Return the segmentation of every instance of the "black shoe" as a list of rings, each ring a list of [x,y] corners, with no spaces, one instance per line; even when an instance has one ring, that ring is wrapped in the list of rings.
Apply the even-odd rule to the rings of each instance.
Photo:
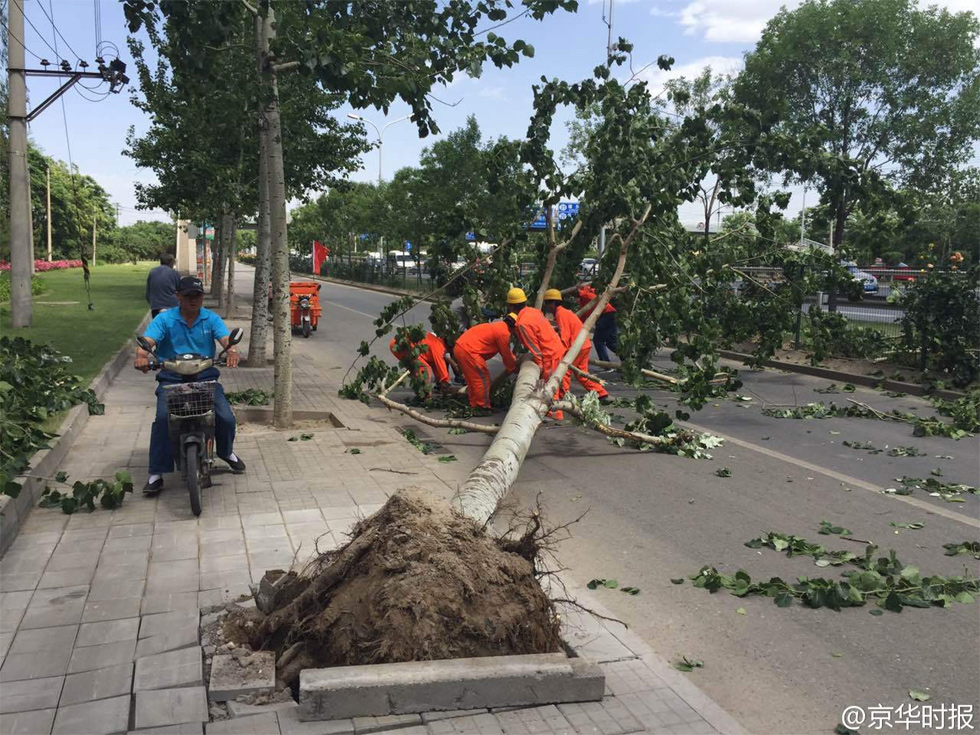
[[[228,464],[234,474],[244,474],[246,470],[246,465],[240,458],[233,460],[229,458],[221,457],[221,459]]]
[[[155,496],[162,490],[164,485],[163,479],[162,477],[152,482],[147,482],[143,489],[143,494],[146,496]]]
[[[611,404],[615,401],[609,394],[606,395],[599,398],[599,403],[602,405],[607,405]]]

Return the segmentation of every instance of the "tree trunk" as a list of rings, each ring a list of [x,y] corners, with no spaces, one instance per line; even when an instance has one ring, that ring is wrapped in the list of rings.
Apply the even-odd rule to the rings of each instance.
[[[541,309],[544,299],[544,294],[550,287],[550,281],[558,256],[572,241],[581,229],[582,225],[582,221],[577,222],[568,239],[562,243],[557,243],[555,229],[553,221],[549,217],[549,250],[547,256],[545,268],[542,274],[542,278],[535,301],[535,308]]]
[[[602,293],[594,310],[587,319],[559,365],[544,386],[539,385],[539,367],[531,361],[521,365],[515,385],[511,406],[498,432],[484,456],[468,477],[453,501],[454,507],[480,524],[486,524],[515,481],[537,429],[554,400],[554,396],[566,372],[579,353],[623,274],[629,247],[651,212],[649,204],[643,214],[634,224],[628,236],[622,241],[616,270],[608,286]]]
[[[836,208],[833,226],[832,244],[835,256],[839,258],[839,253],[842,243],[847,214],[846,195],[840,197]],[[828,298],[828,311],[833,312],[837,311],[838,288],[835,283],[831,288]]]
[[[212,261],[211,295],[216,298],[217,308],[220,309],[223,304],[224,274],[225,249],[224,244],[224,230],[223,226],[224,218],[223,212],[214,226],[213,252]]]
[[[267,124],[267,148],[270,227],[270,244],[272,264],[275,369],[273,425],[278,428],[286,428],[292,424],[291,370],[291,334],[289,320],[289,270],[286,217],[285,189],[282,146],[282,136],[277,75],[270,51],[271,42],[275,35],[275,14],[270,4],[266,1],[263,38],[264,68],[267,101],[264,113]]]
[[[228,217],[228,225],[229,231],[228,244],[227,289],[225,307],[225,319],[233,318],[235,307],[235,292],[234,287],[235,265],[237,250],[237,225],[235,213],[231,213]]]
[[[259,204],[257,220],[257,235],[255,268],[253,286],[252,318],[249,339],[248,362],[249,367],[265,367],[267,361],[268,317],[268,294],[270,282],[270,235],[267,142],[267,126],[264,116],[260,113],[257,120],[259,131],[259,177],[258,184]],[[263,76],[264,46],[262,40],[264,33],[264,21],[260,15],[256,19],[258,73]]]

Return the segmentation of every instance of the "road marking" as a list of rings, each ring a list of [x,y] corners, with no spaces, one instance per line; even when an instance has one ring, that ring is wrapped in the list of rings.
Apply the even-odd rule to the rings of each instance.
[[[373,320],[377,319],[377,315],[372,315],[343,305],[333,301],[327,300],[328,304],[360,315],[368,318]]]
[[[884,488],[848,475],[801,460],[774,450],[720,433],[712,429],[705,428],[689,422],[684,422],[685,425],[697,431],[718,436],[726,441],[742,447],[794,465],[813,472],[819,473],[848,485],[858,487],[881,495]],[[918,508],[962,523],[980,529],[980,520],[910,496],[892,495],[888,496]]]

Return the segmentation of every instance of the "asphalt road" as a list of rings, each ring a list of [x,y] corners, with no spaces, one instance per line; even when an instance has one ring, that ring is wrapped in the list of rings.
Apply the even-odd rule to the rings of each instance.
[[[910,702],[909,689],[928,691],[932,703],[972,704],[980,721],[980,603],[870,615],[868,607],[844,609],[779,608],[763,597],[736,598],[724,590],[715,594],[671,581],[711,564],[727,574],[743,568],[754,578],[838,577],[840,570],[815,568],[812,559],[747,548],[745,542],[768,530],[795,534],[831,548],[863,553],[865,545],[818,534],[822,518],[852,530],[854,538],[873,541],[926,574],[979,575],[980,563],[968,556],[945,557],[942,544],[980,539],[980,497],[969,495],[962,504],[947,503],[919,491],[905,498],[881,493],[903,475],[925,478],[938,467],[945,481],[978,485],[978,439],[914,438],[907,424],[856,418],[817,420],[776,419],[762,415],[761,405],[860,400],[886,411],[894,407],[933,415],[927,400],[890,397],[862,387],[852,394],[821,395],[828,381],[773,370],[741,372],[748,401],[718,400],[692,415],[689,423],[727,439],[708,461],[616,448],[600,435],[580,427],[546,425],[539,432],[511,496],[528,507],[541,492],[551,524],[566,522],[589,510],[558,554],[577,581],[609,577],[643,590],[634,597],[609,589],[603,602],[665,658],[676,661],[680,656],[703,660],[705,666],[688,675],[752,733],[831,733],[846,706],[902,705]],[[360,341],[373,335],[372,321],[391,296],[327,283],[320,294],[326,311],[318,333],[297,348],[322,357],[325,366],[347,368]],[[419,425],[415,432],[437,440],[464,463],[475,464],[490,440],[481,434],[454,435]],[[870,442],[876,447],[916,446],[922,457],[891,457],[842,446],[843,440]],[[647,391],[673,412],[674,393]],[[427,321],[428,305],[411,311],[408,321]],[[895,529],[890,522],[924,522],[921,530]],[[623,385],[609,385],[615,395],[631,394]],[[719,467],[728,467],[732,477],[716,477]],[[374,354],[387,355],[386,344],[378,344]]]

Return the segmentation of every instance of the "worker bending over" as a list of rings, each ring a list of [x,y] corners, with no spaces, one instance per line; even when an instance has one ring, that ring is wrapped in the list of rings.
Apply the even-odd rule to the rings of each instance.
[[[556,289],[549,289],[545,294],[543,306],[543,313],[553,315],[558,334],[567,352],[583,327],[583,322],[575,313],[562,305],[562,293]],[[587,391],[593,391],[598,394],[600,402],[604,404],[611,402],[608,393],[602,385],[581,373],[576,373],[576,378]],[[588,373],[589,367],[589,358],[592,344],[587,336],[576,358],[570,363],[584,373]],[[569,391],[572,372],[570,369],[564,376],[562,384],[562,394]]]
[[[501,321],[476,325],[466,330],[457,340],[453,350],[453,354],[461,369],[466,382],[469,405],[474,408],[491,409],[490,395],[491,377],[487,362],[499,353],[509,374],[516,370],[516,359],[510,347],[510,331],[507,324]]]
[[[446,363],[447,348],[444,342],[432,332],[428,332],[423,340],[419,343],[412,343],[412,348],[420,345],[424,348],[418,357],[419,364],[417,373],[426,379],[431,381],[434,374],[437,388],[441,390],[447,390],[451,388],[450,378]],[[403,350],[396,350],[396,338],[392,338],[389,346],[390,350],[395,357],[400,360],[407,358],[409,353]]]
[[[527,299],[523,289],[511,288],[507,295],[507,307],[510,313],[505,316],[505,320],[512,333],[528,351],[540,369],[542,379],[547,381],[558,366],[566,351],[565,347],[554,328],[541,311],[527,305]],[[561,411],[549,412],[556,420],[561,420],[563,416]],[[556,400],[563,394],[560,385]]]

